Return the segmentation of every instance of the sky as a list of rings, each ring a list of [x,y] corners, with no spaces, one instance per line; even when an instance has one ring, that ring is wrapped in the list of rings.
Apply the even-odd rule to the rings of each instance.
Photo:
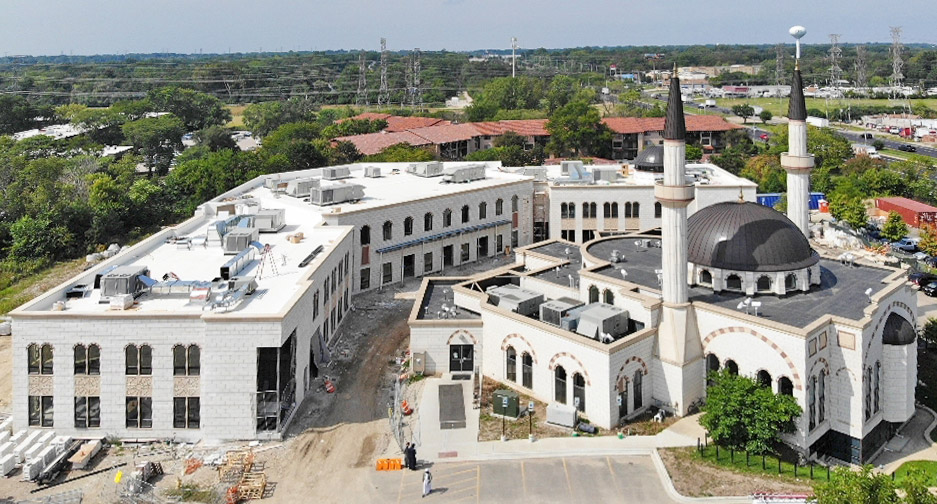
[[[841,34],[841,43],[890,42],[889,26],[902,26],[902,42],[937,44],[937,11],[932,0],[908,0],[898,3],[864,0],[538,0],[13,0],[1,0],[0,5],[0,55],[111,54],[164,52],[199,53],[347,49],[378,50],[380,37],[386,37],[389,50],[464,50],[508,48],[513,35],[521,48],[638,45],[735,44],[792,42],[786,30],[797,23],[807,28],[804,44],[829,43],[829,33]]]

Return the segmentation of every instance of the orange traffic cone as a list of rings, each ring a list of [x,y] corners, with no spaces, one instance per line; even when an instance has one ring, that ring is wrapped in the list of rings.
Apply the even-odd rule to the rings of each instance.
[[[325,380],[325,389],[327,393],[334,393],[335,391],[335,387],[333,383],[329,380]]]
[[[412,414],[413,410],[411,406],[409,404],[407,400],[404,400],[401,405],[401,408],[404,415],[408,415]]]

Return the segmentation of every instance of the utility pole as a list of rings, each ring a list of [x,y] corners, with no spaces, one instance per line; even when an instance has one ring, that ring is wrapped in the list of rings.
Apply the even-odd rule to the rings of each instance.
[[[512,54],[512,78],[516,78],[516,58],[517,40],[516,36],[511,38]]]
[[[893,71],[890,77],[889,82],[892,92],[893,98],[897,99],[899,91],[903,84],[903,61],[901,55],[903,48],[900,38],[902,29],[899,27],[890,27],[892,41],[892,45],[890,49],[890,54],[892,58],[892,63]]]
[[[363,105],[368,105],[366,74],[365,52],[362,50],[359,56],[359,72],[358,87],[356,97],[356,105],[360,106]]]
[[[402,101],[402,105],[413,104],[413,55],[411,52],[407,57],[405,68],[405,82],[406,91],[404,99]]]
[[[389,95],[387,79],[387,58],[386,39],[382,37],[380,40],[381,48],[381,58],[380,62],[381,66],[380,83],[380,87],[378,97],[378,105],[389,105]]]

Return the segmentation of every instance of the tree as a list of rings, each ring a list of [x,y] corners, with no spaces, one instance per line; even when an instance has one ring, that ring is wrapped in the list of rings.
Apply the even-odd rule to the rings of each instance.
[[[742,104],[738,105],[734,105],[731,109],[733,114],[743,119],[743,123],[747,123],[747,118],[754,116],[754,111],[753,107],[747,104]]]
[[[740,174],[743,177],[758,183],[758,191],[764,193],[769,193],[784,192],[786,189],[786,173],[780,165],[779,157],[771,155],[762,155],[751,158],[745,165],[745,167]]]
[[[802,414],[802,410],[793,397],[782,394],[774,394],[770,387],[763,386],[751,377],[733,375],[726,369],[710,374],[712,384],[708,387],[706,404],[702,408],[703,413],[699,421],[707,430],[714,441],[723,446],[738,450],[743,450],[753,453],[765,453],[772,452],[782,433],[794,432],[794,419]]]
[[[263,137],[284,124],[296,122],[316,122],[318,106],[311,100],[295,97],[288,100],[254,103],[247,106],[242,114],[246,126],[255,135]]]
[[[918,246],[920,250],[932,256],[937,256],[937,229],[934,225],[924,223],[920,229],[920,241]]]
[[[877,150],[881,150],[885,148],[885,145],[883,141],[879,139],[877,139],[872,142],[872,146]]]
[[[168,112],[179,118],[184,124],[187,131],[195,131],[204,129],[210,126],[222,125],[231,120],[231,113],[220,100],[213,96],[190,89],[169,86],[152,90],[147,94],[147,98],[155,112]]]
[[[57,259],[65,256],[73,238],[65,227],[55,223],[53,219],[47,212],[36,217],[25,215],[19,219],[10,226],[11,244],[7,252],[11,258],[22,259]]]
[[[832,471],[830,481],[817,484],[814,489],[818,504],[846,504],[865,503],[888,504],[937,504],[937,497],[930,493],[928,487],[929,477],[922,471],[909,473],[897,487],[888,474],[874,471],[872,465],[866,465],[857,471],[849,467],[838,467]],[[895,490],[901,489],[904,494],[901,498]]]
[[[551,136],[547,149],[555,155],[560,156],[571,152],[575,155],[593,155],[602,156],[611,146],[611,132],[601,121],[599,111],[584,100],[575,100],[559,108],[550,118],[545,127]]]
[[[165,175],[168,171],[175,152],[183,149],[181,138],[185,131],[185,126],[181,120],[173,115],[169,114],[158,117],[141,119],[124,124],[122,128],[125,137],[144,158],[144,163],[148,168],[151,176],[155,170],[158,175]]]
[[[703,155],[703,151],[701,147],[697,145],[693,144],[686,144],[686,161],[697,161],[701,160]]]
[[[405,143],[401,143],[384,148],[380,153],[363,157],[363,161],[370,162],[420,162],[433,161],[435,158],[434,154],[425,148],[415,147]]]
[[[758,115],[763,124],[764,124],[773,119],[773,115],[769,110],[765,109],[764,109]]]
[[[223,149],[237,149],[237,143],[232,136],[230,130],[221,126],[211,126],[197,132],[195,137],[199,145],[204,145],[214,152]]]
[[[16,132],[30,129],[36,126],[35,118],[37,114],[33,106],[22,96],[11,94],[0,94],[0,135],[16,133]]]
[[[927,321],[921,331],[920,338],[930,345],[937,345],[937,318],[930,317]]]
[[[906,236],[908,229],[900,214],[894,211],[890,211],[888,216],[883,226],[881,234],[885,239],[892,242],[900,240]]]

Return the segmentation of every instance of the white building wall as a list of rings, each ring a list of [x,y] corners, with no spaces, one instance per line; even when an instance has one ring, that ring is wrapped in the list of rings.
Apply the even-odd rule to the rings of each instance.
[[[468,324],[461,326],[448,325],[444,326],[421,324],[410,326],[410,348],[412,353],[425,352],[425,375],[449,373],[449,344],[474,344],[474,357],[476,366],[484,362],[482,328],[476,325]]]

